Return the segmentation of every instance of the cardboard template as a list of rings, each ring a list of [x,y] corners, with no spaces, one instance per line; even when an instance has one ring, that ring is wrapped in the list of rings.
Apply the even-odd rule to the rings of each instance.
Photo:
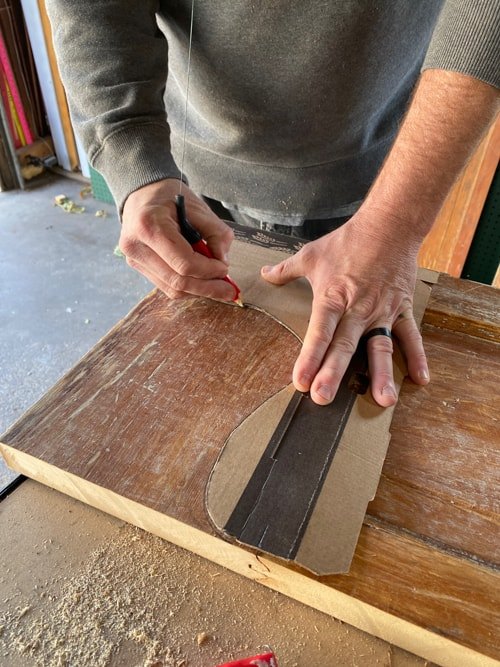
[[[348,573],[368,504],[375,496],[390,438],[389,428],[394,408],[380,408],[368,393],[357,397],[296,555],[293,562],[319,575]],[[224,528],[248,483],[294,392],[291,385],[266,401],[235,430],[225,444],[209,480],[206,498],[207,510],[216,529],[227,538]],[[279,298],[256,281],[249,283],[251,264],[257,261],[272,264],[283,260],[283,252],[249,246],[249,255],[240,256],[240,248],[232,273],[245,287],[243,292],[245,303],[253,304],[287,325],[302,339],[306,330],[312,295],[300,281],[289,284],[296,289],[290,302],[288,293]],[[414,315],[420,324],[432,288],[418,279],[414,299]],[[398,393],[406,371],[401,354],[397,349],[394,355],[394,378]],[[429,282],[435,282],[437,273],[425,271],[420,274]],[[276,512],[286,512],[286,507],[277,507]]]

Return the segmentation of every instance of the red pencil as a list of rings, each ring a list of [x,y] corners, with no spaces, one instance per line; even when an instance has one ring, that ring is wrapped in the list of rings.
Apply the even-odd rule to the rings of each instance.
[[[200,234],[189,222],[186,217],[184,196],[179,194],[175,199],[178,221],[182,235],[190,244],[195,251],[209,258],[215,258],[209,247]],[[235,291],[235,295],[233,301],[243,308],[244,305],[240,296],[241,292],[237,284],[227,274],[223,279],[233,287]]]
[[[219,667],[278,667],[275,655],[271,651],[266,653],[247,658],[234,661],[217,666]]]

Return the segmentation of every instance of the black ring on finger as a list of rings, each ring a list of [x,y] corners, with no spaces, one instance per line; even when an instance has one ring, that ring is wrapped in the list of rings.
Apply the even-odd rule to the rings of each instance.
[[[367,341],[371,338],[375,336],[379,336],[379,335],[388,337],[392,339],[392,335],[391,330],[385,327],[377,327],[368,331],[363,337],[365,341]]]

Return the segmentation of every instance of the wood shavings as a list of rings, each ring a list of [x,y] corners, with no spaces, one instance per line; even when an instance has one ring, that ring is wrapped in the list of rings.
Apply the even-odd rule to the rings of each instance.
[[[19,612],[18,618],[22,618],[24,616],[30,611],[31,607],[28,605],[21,609]]]
[[[205,632],[202,632],[197,635],[197,642],[198,646],[201,646],[209,641],[211,638],[209,634]]]
[[[178,641],[169,628],[172,622],[169,610],[175,616],[184,602],[187,591],[178,590],[175,600],[172,593],[165,595],[171,581],[170,567],[158,568],[154,575],[155,585],[151,586],[152,573],[142,568],[133,569],[133,563],[162,561],[162,544],[160,540],[140,539],[136,530],[128,527],[119,533],[116,542],[93,553],[82,572],[73,579],[62,582],[60,594],[54,595],[45,591],[38,591],[39,605],[19,605],[13,611],[0,613],[0,623],[4,630],[0,635],[0,662],[10,654],[23,656],[19,664],[48,667],[58,667],[74,665],[91,665],[95,667],[123,664],[146,667],[175,667],[184,657],[178,646]],[[46,587],[50,589],[51,582],[46,582]]]
[[[53,580],[41,579],[29,594],[30,605],[24,603],[21,595],[14,606],[0,609],[0,664],[12,667],[118,667],[210,667],[234,659],[259,653],[263,645],[270,644],[283,665],[317,665],[338,664],[344,667],[384,667],[385,644],[331,618],[239,577],[136,528],[124,526],[102,547],[88,555],[80,568],[67,577],[68,568],[63,566]],[[396,649],[397,667],[416,667],[423,664],[421,660]],[[19,612],[29,606],[30,611],[20,617]]]
[[[55,196],[54,200],[54,204],[59,207],[67,213],[77,213],[79,214],[85,212],[85,207],[75,204],[75,202],[67,197],[66,195],[63,194]]]
[[[80,198],[85,199],[88,197],[92,196],[92,188],[91,186],[87,186],[80,190]]]
[[[125,256],[123,252],[121,250],[118,245],[114,248],[113,254],[117,257],[121,258],[125,258]]]

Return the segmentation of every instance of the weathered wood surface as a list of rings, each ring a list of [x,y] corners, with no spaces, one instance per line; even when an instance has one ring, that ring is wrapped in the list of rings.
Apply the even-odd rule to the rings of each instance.
[[[499,588],[500,578],[497,572],[486,566],[481,566],[471,560],[435,549],[426,542],[398,530],[391,532],[381,523],[373,524],[368,517],[360,537],[352,568],[348,576],[337,575],[323,578],[322,582],[336,589],[354,596],[420,626],[437,631],[447,637],[470,646],[479,651],[498,658],[498,629],[500,625],[500,599]]]
[[[265,558],[258,578],[241,555],[242,550],[215,537],[205,514],[203,498],[209,471],[228,434],[251,412],[290,381],[291,369],[300,345],[294,336],[261,313],[196,300],[173,304],[157,292],[149,296],[4,436],[2,450],[8,462],[22,472],[150,530],[244,574],[346,620],[445,666],[494,664],[484,655],[499,658],[500,578],[498,571],[498,411],[494,410],[499,373],[499,334],[493,318],[499,293],[490,287],[481,292],[482,312],[471,317],[470,335],[447,329],[447,323],[474,309],[474,298],[462,300],[469,284],[443,278],[437,286],[431,311],[437,313],[443,299],[447,316],[424,326],[424,339],[428,351],[433,382],[423,389],[405,381],[393,424],[393,437],[378,493],[370,508],[349,575],[318,578]],[[192,447],[185,447],[186,432],[203,412],[203,418],[197,421]],[[409,621],[398,640],[393,616]],[[343,613],[346,601],[339,593],[351,595],[356,613]],[[189,319],[189,332],[182,325]],[[490,323],[481,328],[481,318]]]
[[[252,524],[254,532],[240,539],[242,544],[278,556],[288,552],[287,559],[317,575],[348,573],[368,505],[376,492],[390,439],[390,428],[394,407],[384,409],[377,405],[369,392],[359,395],[345,387],[339,391],[339,405],[320,408],[307,399],[302,404],[307,415],[300,426],[301,419],[296,412],[284,438],[295,453],[288,459],[283,457],[282,441],[279,446],[279,454],[271,460],[265,453],[294,393],[291,385],[268,400],[233,432],[221,451],[207,486],[206,507],[215,527],[225,538],[240,540],[227,526],[241,499],[247,492],[253,476],[256,480],[256,502],[240,525],[245,532]],[[431,290],[430,286],[419,280],[415,289],[413,310],[417,323],[421,323]],[[393,359],[394,383],[398,394],[407,370],[402,355],[396,349]],[[274,294],[268,305],[276,317],[275,290],[260,289],[254,296],[260,304]],[[297,333],[305,334],[310,305],[301,324],[288,315],[289,326]],[[334,446],[335,451],[327,470],[320,449]],[[339,414],[351,400],[348,415],[341,430],[342,419]],[[318,486],[311,486],[319,478],[312,473],[316,465],[316,472],[325,475]],[[287,302],[292,313],[296,310],[295,300]],[[266,470],[271,477],[265,482],[260,474]],[[256,508],[260,502],[263,512],[260,516]],[[429,276],[431,280],[437,280],[438,274]],[[280,291],[282,303],[285,295]],[[315,498],[311,495],[319,490]]]
[[[22,419],[10,431],[6,441],[34,456],[132,500],[169,515],[194,527],[211,530],[204,510],[205,484],[222,444],[241,421],[269,397],[290,383],[292,364],[300,348],[297,338],[274,320],[255,310],[198,299],[175,302],[156,292],[147,297]]]
[[[445,275],[441,275],[438,284],[433,288],[424,318],[424,323],[455,332],[459,332],[467,335],[486,339],[498,343],[500,338],[500,293],[483,284],[466,280],[458,280]]]
[[[395,526],[400,526],[423,538],[432,540],[447,550],[465,551],[475,558],[500,565],[500,417],[499,409],[500,350],[487,341],[424,325],[423,334],[433,383],[422,389],[406,382],[391,425],[392,438],[376,497],[367,510],[369,514]]]

